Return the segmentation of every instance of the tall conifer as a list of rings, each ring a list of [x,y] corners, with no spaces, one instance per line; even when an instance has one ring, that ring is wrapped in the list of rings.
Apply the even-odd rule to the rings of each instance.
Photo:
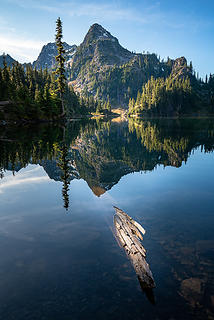
[[[59,17],[56,22],[56,33],[55,38],[57,50],[58,53],[56,57],[57,68],[55,72],[57,76],[57,80],[56,78],[57,84],[57,89],[60,95],[61,102],[62,106],[62,113],[64,116],[65,112],[63,96],[65,91],[66,82],[65,71],[64,63],[65,61],[64,55],[65,51],[63,47],[62,36],[63,38],[62,31],[62,23],[60,17]]]

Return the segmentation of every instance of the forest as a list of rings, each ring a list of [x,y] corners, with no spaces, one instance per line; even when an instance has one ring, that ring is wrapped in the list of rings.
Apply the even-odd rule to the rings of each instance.
[[[153,76],[142,88],[142,92],[138,91],[137,98],[129,100],[129,115],[141,116],[142,115],[172,116],[187,115],[214,114],[214,76],[210,75],[209,79],[204,82],[195,79],[191,81],[189,76],[175,78],[171,75],[165,79],[163,78],[159,78],[155,79]]]
[[[62,38],[62,23],[59,17],[56,22],[55,44],[57,51],[54,68],[37,68],[31,64],[20,64],[14,60],[11,65],[7,65],[5,55],[3,55],[3,66],[0,70],[0,120],[41,121],[56,121],[64,119],[89,117],[94,114],[107,116],[112,114],[112,105],[128,109],[128,116],[174,116],[197,115],[214,115],[214,75],[207,76],[205,81],[199,78],[192,66],[192,62],[188,65],[184,56],[173,60],[169,58],[165,61],[161,61],[156,54],[135,54],[123,49],[116,41],[99,41],[100,37],[95,35],[93,29],[104,30],[101,26],[97,25],[92,26],[83,43],[77,48],[69,70],[66,66],[66,52]],[[119,54],[124,54],[124,50],[129,60],[122,64],[116,65]],[[116,54],[111,52],[109,43],[116,43]],[[92,53],[95,54],[96,59],[92,59]]]
[[[39,70],[31,64],[21,64],[13,61],[12,66],[7,66],[5,55],[3,55],[3,68],[0,68],[0,120],[47,120],[58,120],[63,118],[82,117],[94,112],[101,114],[103,113],[107,114],[111,112],[111,107],[109,99],[105,101],[95,100],[93,96],[86,96],[82,97],[74,92],[72,85],[68,83],[66,76],[65,63],[64,55],[65,51],[62,40],[62,23],[59,17],[56,22],[56,30],[55,41],[57,49],[57,54],[55,58],[56,62],[56,67],[52,70],[44,69],[40,68]]]

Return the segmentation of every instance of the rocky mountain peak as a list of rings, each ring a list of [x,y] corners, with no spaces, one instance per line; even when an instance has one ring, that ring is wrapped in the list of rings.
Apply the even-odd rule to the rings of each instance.
[[[110,32],[105,29],[100,25],[97,23],[96,23],[91,26],[84,39],[83,43],[88,44],[94,42],[92,41],[107,40],[111,40],[117,42],[118,42],[117,38],[113,37],[110,33]]]
[[[175,59],[173,66],[174,69],[182,67],[187,67],[187,61],[185,57],[182,57]]]
[[[72,76],[71,80],[76,82],[72,82],[72,83],[76,90],[84,84],[85,87],[90,79],[89,79],[88,75],[89,69],[95,76],[95,74],[99,75],[100,70],[105,70],[114,66],[118,66],[122,65],[130,60],[134,55],[134,54],[129,51],[121,46],[117,38],[111,35],[111,33],[105,29],[99,24],[95,23],[90,28],[81,44],[77,49],[72,61],[71,70]],[[80,69],[83,76],[78,77],[80,74]],[[90,91],[89,86],[88,86],[87,90]]]
[[[104,28],[99,24],[98,23],[94,23],[89,29],[88,33],[93,32],[98,33],[102,33],[100,34],[104,33],[108,33],[110,36],[110,33]]]
[[[174,79],[176,78],[180,78],[182,79],[186,77],[187,76],[192,77],[192,72],[189,67],[188,67],[186,58],[185,57],[181,57],[176,59],[175,59],[172,67],[172,71],[171,74]]]

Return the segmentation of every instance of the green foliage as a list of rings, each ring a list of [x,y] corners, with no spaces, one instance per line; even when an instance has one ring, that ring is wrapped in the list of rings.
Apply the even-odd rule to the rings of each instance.
[[[171,70],[171,66],[159,60],[155,54],[141,54],[133,55],[130,53],[130,59],[128,62],[121,64],[121,62],[109,65],[110,64],[106,64],[104,54],[109,58],[113,56],[115,57],[120,54],[118,53],[114,56],[110,49],[106,47],[104,52],[100,50],[100,46],[96,52],[96,59],[92,59],[93,45],[84,48],[85,44],[79,47],[76,52],[74,58],[71,69],[71,80],[75,80],[78,79],[78,83],[84,88],[82,94],[84,94],[84,90],[88,92],[98,100],[110,100],[110,103],[115,106],[122,105],[127,105],[130,98],[136,98],[138,90],[141,90],[143,84],[147,82],[151,75],[155,77],[164,77],[168,76]]]
[[[88,103],[75,94],[72,86],[67,84],[65,74],[64,64],[65,60],[63,56],[64,52],[62,40],[62,24],[60,18],[57,19],[56,34],[56,44],[58,53],[56,57],[57,68],[54,72],[50,72],[46,69],[42,70],[42,68],[38,69],[34,68],[30,65],[23,66],[16,62],[10,67],[7,66],[5,59],[3,61],[3,69],[0,68],[0,101],[9,101],[9,104],[2,109],[0,115],[1,119],[5,119],[44,120],[55,120],[60,118],[65,115],[65,107],[67,116],[86,115],[89,109],[88,106],[91,102]]]
[[[130,100],[129,105],[129,115],[154,115],[163,116],[172,115],[187,114],[193,112],[197,112],[200,106],[199,101],[197,97],[195,88],[191,84],[189,77],[178,78],[174,78],[170,76],[165,79],[161,78],[154,79],[153,76],[142,88],[142,92],[138,93],[136,101],[134,99]]]
[[[58,18],[56,22],[56,33],[55,38],[58,55],[57,53],[56,59],[57,67],[55,71],[56,77],[57,87],[57,91],[59,91],[62,104],[62,110],[63,114],[65,113],[63,99],[63,94],[65,93],[66,83],[65,69],[64,65],[65,61],[64,55],[65,51],[63,47],[62,36],[63,38],[62,31],[62,23],[60,18]]]
[[[52,95],[51,87],[55,86],[54,81],[55,81],[46,70],[43,71],[34,69],[29,64],[25,69],[21,64],[15,63],[11,68],[4,65],[3,69],[0,69],[0,101],[9,101],[12,103],[4,109],[6,117],[17,119],[23,119],[27,120],[34,119],[52,119],[60,114],[59,113],[60,101],[56,96]]]
[[[20,63],[16,63],[11,67],[4,66],[2,70],[0,67],[0,101],[9,101],[10,105],[6,106],[0,115],[1,119],[14,119],[37,120],[44,119],[48,120],[60,118],[62,112],[61,109],[61,103],[60,94],[57,88],[56,76],[54,73],[50,73],[46,70],[38,70],[29,65],[25,69]],[[75,93],[72,86],[66,84],[64,91],[64,101],[66,108],[67,116],[86,115],[91,109],[91,98],[88,102],[82,99],[81,102],[79,97]],[[94,99],[92,104],[95,104]]]

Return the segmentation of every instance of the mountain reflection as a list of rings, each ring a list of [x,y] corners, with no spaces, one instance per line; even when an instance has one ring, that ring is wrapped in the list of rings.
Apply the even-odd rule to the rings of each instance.
[[[131,172],[148,171],[154,170],[158,165],[179,167],[187,161],[196,148],[200,147],[202,152],[214,152],[214,121],[210,119],[164,119],[143,121],[132,119],[127,122],[119,123],[101,120],[79,121],[72,121],[67,127],[44,125],[30,127],[0,128],[0,177],[4,178],[4,170],[10,170],[14,173],[29,164],[37,164],[42,166],[50,178],[63,183],[62,192],[65,209],[69,208],[69,185],[72,179],[84,179],[95,195],[100,196],[117,184],[121,177]]]

